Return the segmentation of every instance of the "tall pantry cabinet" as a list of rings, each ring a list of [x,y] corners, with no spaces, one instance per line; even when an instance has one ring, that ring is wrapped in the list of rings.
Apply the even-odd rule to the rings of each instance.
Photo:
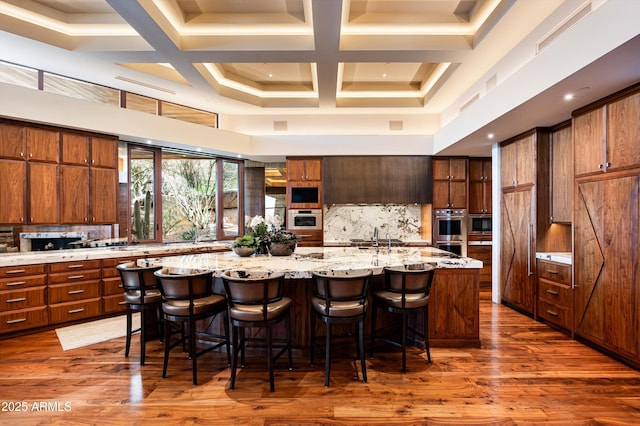
[[[574,218],[574,297],[575,307],[574,320],[575,334],[623,357],[636,365],[640,365],[640,273],[639,250],[640,240],[639,223],[640,199],[639,195],[640,175],[640,84],[577,111],[573,114],[575,181]]]
[[[500,149],[501,156],[500,169],[502,198],[501,203],[500,290],[502,302],[535,316],[536,312],[535,259],[538,229],[542,229],[548,223],[549,211],[548,189],[549,169],[549,129],[538,128],[503,142]]]

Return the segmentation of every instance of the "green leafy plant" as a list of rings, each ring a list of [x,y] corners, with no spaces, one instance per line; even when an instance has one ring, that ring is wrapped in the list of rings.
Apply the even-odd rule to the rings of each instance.
[[[237,237],[232,244],[232,247],[242,247],[257,248],[258,244],[257,241],[251,233],[249,233],[239,237]]]

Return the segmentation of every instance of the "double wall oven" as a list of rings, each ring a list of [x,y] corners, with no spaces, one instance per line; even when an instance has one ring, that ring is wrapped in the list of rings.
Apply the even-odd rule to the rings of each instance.
[[[438,209],[434,211],[433,246],[437,248],[451,252],[458,255],[467,257],[467,213],[465,209]]]

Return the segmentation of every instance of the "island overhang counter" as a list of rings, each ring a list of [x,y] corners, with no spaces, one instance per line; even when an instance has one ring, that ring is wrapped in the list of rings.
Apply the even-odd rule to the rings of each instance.
[[[291,256],[259,256],[241,257],[231,252],[210,253],[156,258],[139,259],[137,263],[149,265],[161,265],[174,273],[187,273],[206,270],[211,271],[216,278],[215,291],[223,292],[220,276],[224,270],[241,270],[249,272],[281,272],[285,274],[284,296],[292,298],[292,336],[294,347],[309,347],[310,301],[312,290],[312,273],[322,271],[360,271],[371,270],[373,274],[370,284],[370,293],[384,288],[383,267],[422,264],[430,264],[436,267],[429,311],[429,334],[431,347],[476,347],[480,346],[479,331],[479,272],[482,267],[482,262],[471,258],[461,257],[433,247],[413,247],[371,248],[363,249],[348,247],[298,247]],[[376,327],[392,331],[399,323],[397,316],[387,314],[378,316]],[[415,319],[414,327],[421,327],[420,319]],[[370,327],[368,323],[365,328],[368,334]],[[419,347],[423,342],[417,341]]]

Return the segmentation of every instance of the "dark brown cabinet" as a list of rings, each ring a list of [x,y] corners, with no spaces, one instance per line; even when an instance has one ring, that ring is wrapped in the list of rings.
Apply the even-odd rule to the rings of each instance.
[[[471,158],[469,161],[469,203],[468,212],[471,214],[488,214],[492,213],[492,163],[490,158]]]
[[[483,266],[480,272],[480,287],[491,287],[492,283],[492,245],[475,245],[470,241],[467,250],[467,256],[471,258],[479,260],[483,262]]]
[[[91,138],[91,166],[96,167],[101,167],[113,169],[117,169],[118,165],[117,163],[118,159],[118,139],[104,138],[93,136]]]
[[[322,159],[318,158],[309,158],[291,159],[287,158],[287,176],[288,180],[297,181],[318,181],[322,180]]]
[[[25,131],[25,136],[27,152],[27,159],[31,161],[38,161],[58,163],[59,159],[59,132],[37,128],[27,127]]]
[[[23,126],[6,123],[0,123],[0,158],[20,159],[24,159],[26,155],[26,145],[25,136],[26,128]]]
[[[104,224],[117,223],[117,169],[103,169],[92,167],[90,169],[89,209],[90,213],[90,222],[96,224]]]
[[[84,165],[88,165],[89,159],[89,137],[85,135],[69,133],[62,133],[61,144],[61,163],[65,164]]]
[[[0,159],[0,174],[3,182],[0,186],[0,224],[8,225],[25,223],[26,213],[26,204],[25,200],[27,175],[27,163],[24,161],[17,161]]]
[[[550,191],[551,199],[551,221],[555,223],[571,223],[572,219],[573,201],[573,159],[572,150],[571,127],[569,122],[567,124],[558,129],[554,129],[551,135],[551,175],[550,179],[551,183]]]
[[[533,184],[535,180],[534,173],[534,149],[536,145],[536,132],[531,132],[513,140],[507,145],[501,146],[501,184],[502,188],[522,185]]]
[[[58,202],[59,200],[58,183],[58,164],[40,163],[30,161],[28,165],[29,203],[28,207],[29,215],[28,223],[33,224],[59,224]]]
[[[46,272],[45,265],[0,267],[0,333],[5,333],[48,325],[48,316],[46,304]]]
[[[538,317],[543,319],[547,322],[559,327],[566,331],[572,330],[573,310],[573,295],[571,285],[571,266],[547,260],[538,259],[536,268],[537,274],[538,298]]]
[[[448,209],[453,208],[462,209],[467,208],[467,164],[468,160],[465,158],[433,158],[432,163],[433,191],[433,208]]]
[[[89,222],[89,168],[85,166],[74,166],[60,165],[60,172],[61,210],[61,223],[66,224],[80,224]]]

